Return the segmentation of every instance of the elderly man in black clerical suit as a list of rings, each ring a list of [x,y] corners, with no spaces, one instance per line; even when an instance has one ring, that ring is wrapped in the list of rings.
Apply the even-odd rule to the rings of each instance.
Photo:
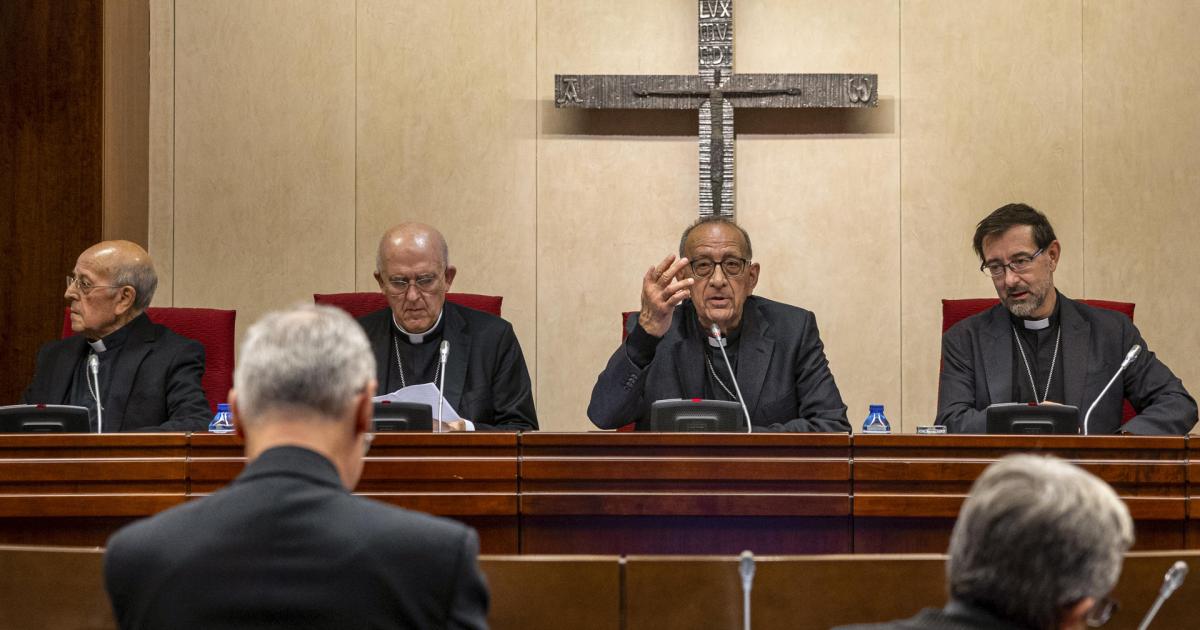
[[[678,258],[671,254],[647,272],[643,280],[640,314],[631,323],[627,340],[615,351],[594,386],[587,413],[594,425],[607,430],[635,421],[639,430],[649,429],[650,405],[660,399],[695,398],[737,401],[736,377],[755,431],[849,431],[846,409],[828,365],[813,312],[751,295],[759,277],[760,265],[753,261],[749,234],[729,219],[702,218],[682,232]],[[723,342],[734,372],[729,371],[718,347]],[[715,323],[724,338],[714,338],[710,330]]]
[[[445,297],[456,275],[456,268],[449,264],[448,245],[440,232],[431,226],[418,223],[403,223],[390,228],[380,239],[375,277],[390,307],[359,318],[373,348],[380,390],[388,393],[413,384],[437,383],[440,377],[439,346],[443,340],[448,342],[449,352],[446,368],[444,398],[464,420],[451,423],[455,430],[536,430],[538,426],[531,385],[523,354],[510,323],[491,314],[447,302]]]
[[[139,245],[125,241],[108,241],[95,244],[80,255],[71,274],[67,276],[65,297],[69,302],[71,327],[77,334],[69,338],[48,343],[39,351],[34,379],[21,398],[24,404],[71,404],[88,408],[93,431],[204,430],[212,414],[201,385],[205,362],[203,345],[151,322],[144,313],[155,293],[157,279],[151,258]],[[93,354],[98,360],[98,384],[89,376],[88,361]],[[99,424],[96,411],[100,404]]]
[[[957,323],[943,335],[937,422],[955,433],[985,433],[987,406],[998,403],[1068,404],[1080,408],[1080,422],[1135,344],[1141,347],[1140,353],[1096,405],[1088,421],[1087,434],[1186,434],[1197,421],[1197,405],[1178,379],[1148,348],[1136,326],[1123,314],[1073,301],[1055,289],[1053,277],[1062,249],[1046,216],[1026,204],[1007,204],[979,222],[972,242],[984,272],[991,278],[1002,304]],[[1138,414],[1122,426],[1123,398],[1129,400]]]
[[[231,484],[207,497],[174,508],[121,529],[109,540],[105,557],[105,583],[121,628],[338,628],[486,628],[488,593],[477,562],[477,533],[462,524],[409,511],[353,495],[370,441],[375,367],[371,349],[360,327],[345,312],[329,307],[309,305],[269,314],[249,329],[240,352],[230,401],[238,433],[244,438],[247,466]]]
[[[946,564],[946,578],[950,600],[944,608],[928,608],[909,619],[878,624],[847,626],[838,630],[1077,630],[1106,623],[1116,606],[1108,596],[1120,577],[1124,555],[1133,542],[1134,530],[1129,511],[1110,486],[1080,468],[1050,457],[1011,455],[988,467],[975,483],[961,509],[950,540]]]

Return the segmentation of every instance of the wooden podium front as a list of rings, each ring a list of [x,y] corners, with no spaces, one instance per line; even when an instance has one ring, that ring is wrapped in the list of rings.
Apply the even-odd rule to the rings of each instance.
[[[989,463],[1013,452],[1048,453],[1075,462],[1111,484],[1128,505],[1136,522],[1137,549],[1200,548],[1200,508],[1189,488],[1200,483],[1200,451],[1184,437],[1132,437],[788,434],[482,433],[376,435],[357,493],[397,505],[463,521],[479,530],[484,554],[735,554],[745,549],[764,554],[944,552],[956,514],[973,481]],[[190,434],[0,435],[0,544],[101,545],[119,526],[216,490],[234,478],[244,465],[241,443],[234,435]]]

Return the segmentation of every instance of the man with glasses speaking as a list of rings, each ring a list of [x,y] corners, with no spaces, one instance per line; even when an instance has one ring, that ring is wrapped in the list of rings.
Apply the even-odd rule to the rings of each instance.
[[[538,428],[530,378],[523,354],[510,323],[498,317],[446,301],[446,295],[456,275],[456,268],[449,264],[448,246],[442,234],[431,226],[418,223],[403,223],[390,228],[380,240],[374,276],[390,307],[358,319],[371,343],[375,359],[380,392],[391,392],[413,385],[443,382],[439,349],[444,340],[448,349],[444,378],[444,397],[462,419],[449,423],[454,430],[534,430]]]
[[[1180,381],[1149,349],[1131,320],[1122,314],[1071,300],[1055,289],[1053,275],[1060,258],[1061,246],[1044,214],[1025,204],[1007,204],[979,222],[972,242],[983,272],[992,280],[1001,304],[956,324],[944,334],[937,423],[954,433],[985,433],[987,406],[997,403],[1068,404],[1080,408],[1081,422],[1086,409],[1096,403],[1087,425],[1087,434],[1186,434],[1197,421],[1197,406]],[[1129,400],[1138,414],[1122,425],[1123,398]],[[1096,400],[1130,355],[1134,358],[1100,400]]]
[[[129,241],[105,241],[84,250],[66,281],[65,299],[69,302],[71,328],[77,335],[46,344],[38,353],[36,373],[21,402],[28,404],[69,404],[88,408],[92,432],[164,430],[177,431],[204,430],[212,414],[201,385],[205,362],[203,345],[151,322],[145,314],[157,286],[157,278],[150,255],[139,246]]]
[[[739,390],[754,431],[848,432],[847,410],[828,366],[814,315],[809,311],[752,295],[760,273],[760,265],[752,261],[751,241],[746,231],[729,219],[709,216],[692,224],[681,235],[678,257],[671,255],[649,270],[643,279],[640,313],[629,324],[627,338],[615,352],[595,384],[588,409],[589,420],[602,429],[613,429],[634,421],[639,431],[650,428],[650,407],[656,400],[697,398],[738,402]],[[730,359],[727,367],[721,345]]]

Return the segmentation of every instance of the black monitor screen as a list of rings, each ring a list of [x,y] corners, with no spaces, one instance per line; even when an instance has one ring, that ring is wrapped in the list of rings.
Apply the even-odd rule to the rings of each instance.
[[[0,433],[90,433],[88,414],[86,407],[68,405],[13,405],[0,408]]]
[[[743,410],[738,402],[697,399],[670,399],[654,402],[651,407],[651,430],[658,432],[737,432],[745,430]]]
[[[1023,403],[1002,403],[989,406],[986,411],[986,429],[988,434],[1049,434],[1074,435],[1079,433],[1079,415],[1078,408],[1070,405],[1034,405]]]
[[[375,402],[374,407],[374,432],[432,431],[432,405],[425,404],[402,402]]]

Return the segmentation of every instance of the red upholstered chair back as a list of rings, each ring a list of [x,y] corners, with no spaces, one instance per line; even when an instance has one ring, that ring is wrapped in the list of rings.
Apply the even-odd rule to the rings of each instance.
[[[204,346],[206,363],[201,385],[214,413],[217,404],[227,402],[227,394],[232,386],[235,360],[235,329],[236,311],[202,308],[150,307],[146,313],[152,322],[165,326],[177,334],[200,342]],[[70,324],[69,309],[64,309],[63,339],[73,335]]]
[[[313,294],[314,303],[335,306],[348,312],[351,316],[358,318],[387,307],[386,297],[381,292],[355,292],[357,293]],[[468,293],[446,293],[446,299],[452,303],[500,316],[503,297]]]
[[[942,299],[942,306],[943,316],[942,329],[943,333],[959,321],[999,304],[999,298],[978,298],[976,299]],[[1116,311],[1125,314],[1132,322],[1136,303],[1103,300],[1086,299],[1078,301],[1092,306]],[[1122,422],[1126,422],[1137,413],[1127,399],[1124,403]]]

